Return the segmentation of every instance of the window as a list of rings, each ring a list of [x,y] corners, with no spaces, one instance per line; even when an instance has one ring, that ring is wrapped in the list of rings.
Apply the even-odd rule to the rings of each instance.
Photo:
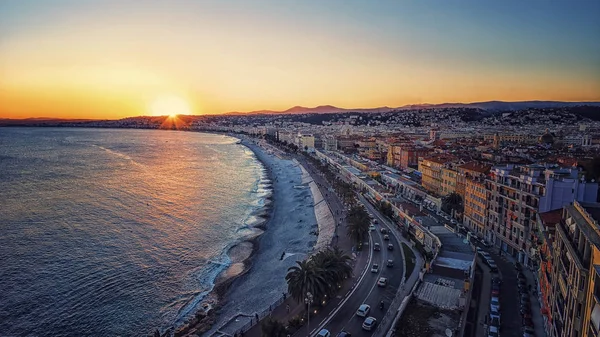
[[[583,304],[579,303],[577,304],[576,317],[580,318],[581,317],[582,305]]]

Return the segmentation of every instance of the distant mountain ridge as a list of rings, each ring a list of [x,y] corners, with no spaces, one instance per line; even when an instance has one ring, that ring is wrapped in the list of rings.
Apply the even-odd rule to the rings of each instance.
[[[295,106],[289,109],[281,111],[267,110],[262,110],[246,112],[230,112],[225,115],[244,115],[267,114],[296,114],[327,113],[362,112],[387,112],[397,110],[426,109],[445,108],[476,108],[491,111],[508,111],[525,109],[530,108],[556,108],[586,105],[595,106],[600,106],[600,102],[574,102],[552,101],[519,101],[515,102],[495,101],[484,101],[486,102],[427,104],[429,103],[407,105],[395,108],[386,106],[374,108],[361,108],[353,109],[341,108],[330,105],[323,105],[311,108],[309,107]]]

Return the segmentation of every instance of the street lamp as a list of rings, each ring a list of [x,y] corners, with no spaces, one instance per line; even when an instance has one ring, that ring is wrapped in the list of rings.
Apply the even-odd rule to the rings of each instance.
[[[311,337],[310,336],[310,304],[311,304],[313,300],[313,296],[312,293],[308,292],[307,291],[305,301],[307,304],[307,336]]]

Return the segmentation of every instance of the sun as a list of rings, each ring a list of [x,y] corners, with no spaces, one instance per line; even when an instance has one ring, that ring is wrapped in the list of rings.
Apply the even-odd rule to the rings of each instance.
[[[162,95],[153,100],[150,106],[151,115],[156,116],[170,116],[168,117],[173,118],[179,115],[191,115],[192,112],[188,103],[183,99],[177,96],[171,95]]]

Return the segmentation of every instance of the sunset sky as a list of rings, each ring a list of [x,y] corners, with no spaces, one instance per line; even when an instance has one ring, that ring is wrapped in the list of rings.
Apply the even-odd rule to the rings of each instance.
[[[423,103],[466,102],[493,100],[535,100],[600,101],[600,1],[596,0],[435,0],[355,1],[351,0],[299,1],[277,0],[215,1],[1,0],[0,5],[0,117],[116,118],[158,114],[172,107],[195,114],[208,114],[265,109],[282,110],[295,105],[312,106],[328,104],[349,108],[388,106]]]

